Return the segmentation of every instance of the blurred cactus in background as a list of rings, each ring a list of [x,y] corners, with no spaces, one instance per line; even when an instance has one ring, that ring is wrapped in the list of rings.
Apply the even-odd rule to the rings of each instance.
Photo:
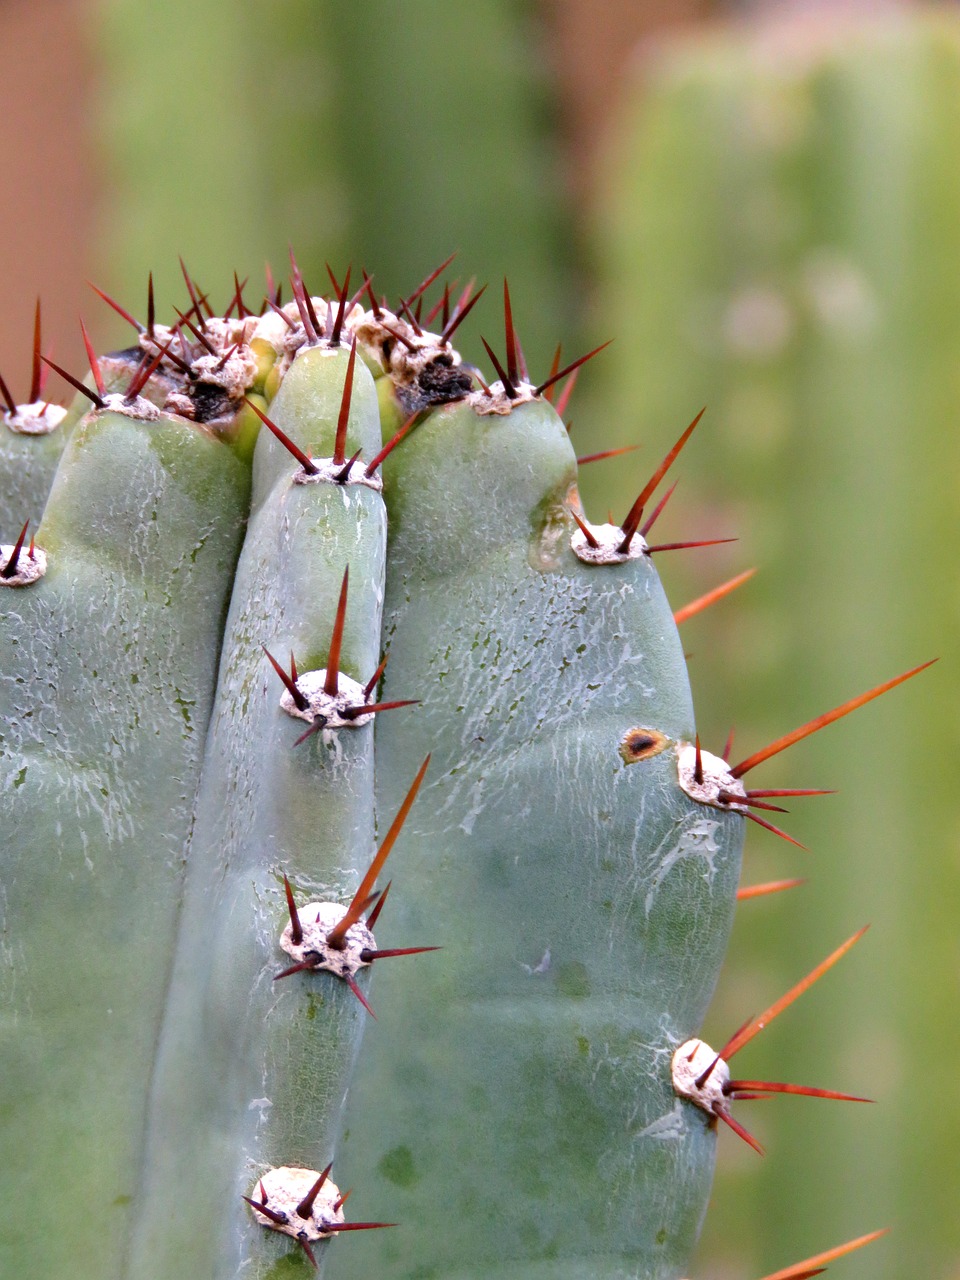
[[[827,1236],[869,1208],[896,1228],[884,1250],[845,1263],[851,1277],[953,1276],[960,1247],[956,1160],[960,1112],[929,1080],[929,1054],[950,1063],[960,1050],[957,980],[958,811],[946,766],[957,754],[958,478],[960,471],[960,17],[948,10],[845,19],[826,13],[716,30],[646,50],[610,159],[593,238],[600,280],[596,324],[627,347],[627,358],[599,362],[589,386],[601,385],[582,417],[605,424],[604,445],[633,444],[652,428],[706,402],[708,422],[676,498],[685,537],[736,529],[740,547],[669,565],[676,596],[693,595],[749,561],[760,568],[750,585],[685,631],[704,742],[722,741],[732,721],[743,743],[805,714],[825,687],[840,693],[902,652],[938,652],[946,659],[915,702],[886,700],[870,712],[867,739],[841,727],[796,749],[789,778],[842,792],[795,816],[790,830],[811,847],[812,859],[747,842],[747,879],[794,873],[810,879],[791,899],[741,910],[726,991],[732,1010],[763,1000],[771,971],[788,975],[806,938],[858,915],[875,922],[872,965],[846,975],[764,1046],[764,1069],[775,1074],[830,1054],[835,1074],[862,1067],[882,1114],[778,1111],[765,1169],[735,1164],[719,1181],[703,1256],[729,1258],[743,1275],[803,1248],[817,1222]],[[629,485],[597,467],[585,486],[588,501],[629,502]]]

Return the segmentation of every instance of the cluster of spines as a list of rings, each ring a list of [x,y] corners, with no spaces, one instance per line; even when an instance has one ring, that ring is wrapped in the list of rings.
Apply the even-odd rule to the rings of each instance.
[[[450,284],[444,286],[442,298],[422,317],[424,293],[450,263],[447,259],[404,299],[390,319],[386,299],[378,301],[365,270],[361,289],[349,298],[350,270],[340,285],[328,267],[336,299],[327,303],[323,321],[291,254],[293,296],[307,345],[340,345],[347,317],[365,293],[376,323],[412,353],[438,314],[443,328],[430,338],[443,348],[483,294],[471,281],[453,303]],[[173,333],[181,351],[157,338],[152,276],[148,288],[147,324],[143,325],[101,290],[96,290],[156,351],[140,355],[120,400],[131,409],[164,359],[187,375],[195,358],[182,333],[187,328],[201,349],[224,365],[240,343],[220,350],[206,337],[207,321],[215,317],[208,300],[181,263],[192,306],[178,317]],[[547,379],[532,385],[513,319],[509,291],[504,281],[505,362],[500,361],[485,338],[482,342],[500,379],[502,393],[512,401],[546,397],[563,377],[570,379],[556,407],[563,414],[580,367],[605,347],[605,343],[560,369],[559,347]],[[646,545],[645,538],[674,492],[672,486],[643,521],[649,501],[702,417],[700,410],[641,490],[619,528],[616,556],[628,557],[639,534],[643,553],[708,546],[731,538]],[[376,923],[391,886],[377,892],[374,885],[423,780],[428,757],[361,884],[326,943],[335,950],[343,946],[346,933],[367,912],[367,929]],[[863,935],[861,929],[769,1008],[740,1027],[696,1078],[696,1089],[705,1089],[716,1071],[828,969]],[[762,762],[925,669],[926,662],[865,692],[799,727],[725,770],[734,783]],[[86,330],[82,325],[95,391],[40,353],[40,308],[37,304],[30,402],[38,401],[43,391],[42,363],[48,364],[101,410],[109,405],[107,387]],[[769,799],[829,794],[824,789],[742,789],[717,789],[716,804],[735,810],[795,844],[800,843],[749,809],[785,811]],[[854,1095],[778,1082],[727,1079],[722,1086],[723,1099],[744,1100],[780,1092],[866,1102]],[[346,458],[345,443],[358,336],[353,334],[333,457],[336,483],[348,483],[360,454]],[[883,1234],[877,1231],[771,1275],[765,1280],[802,1280],[821,1271],[827,1263]],[[338,693],[338,658],[346,607],[346,573],[332,635],[324,692],[335,698]],[[385,656],[357,704],[341,712],[345,720],[411,704],[413,700],[370,703],[386,662]],[[754,574],[748,569],[674,613],[678,624],[725,597]],[[294,456],[307,476],[317,474],[316,464],[248,397],[246,403]],[[288,693],[302,711],[310,706],[299,688],[299,675],[292,653],[289,675],[271,653],[264,651]],[[386,457],[417,424],[417,410],[362,471],[368,481]],[[222,319],[253,317],[243,298],[244,285],[234,274],[234,294]],[[0,570],[0,579],[14,577],[24,548],[29,520]],[[791,879],[743,888],[737,896],[746,899],[793,887],[803,881]],[[762,1148],[722,1104],[711,1106],[712,1115],[729,1125],[757,1151]],[[260,313],[277,312],[290,330],[295,323],[280,306],[281,290],[271,282]],[[363,962],[436,949],[415,947],[384,950],[369,948],[361,953]],[[290,883],[284,875],[285,894],[295,941],[302,940],[302,927]],[[601,548],[593,528],[576,510],[568,510],[589,549]],[[331,1168],[326,1167],[298,1208],[308,1217]],[[260,1182],[260,1201],[244,1197],[256,1212],[280,1224]],[[319,967],[306,959],[277,974],[278,978]],[[696,740],[694,775],[698,784],[704,781],[700,743]],[[0,392],[11,416],[18,409],[5,383],[0,380]],[[496,394],[477,370],[470,370],[485,398]],[[625,451],[608,450],[580,458],[581,465]],[[296,743],[326,727],[320,717]],[[370,1013],[370,1006],[350,976],[347,983]],[[338,1224],[336,1231],[392,1224]],[[413,339],[399,327],[400,320],[413,331]],[[729,740],[721,757],[725,763],[732,745]],[[307,1241],[299,1241],[313,1262]],[[32,539],[26,555],[35,556]]]

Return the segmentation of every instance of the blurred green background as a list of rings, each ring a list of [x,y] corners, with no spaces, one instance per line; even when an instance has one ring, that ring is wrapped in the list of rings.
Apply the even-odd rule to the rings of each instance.
[[[56,357],[78,368],[77,310],[94,323],[101,346],[125,342],[124,330],[82,283],[90,277],[143,313],[147,270],[154,270],[162,302],[183,304],[177,253],[223,306],[234,267],[260,291],[265,260],[283,277],[290,243],[317,292],[325,288],[325,264],[373,271],[378,290],[396,297],[456,248],[451,276],[499,287],[506,272],[531,372],[545,376],[557,340],[569,359],[613,335],[616,343],[584,372],[569,412],[579,452],[638,443],[638,453],[584,470],[587,510],[622,517],[647,474],[700,406],[709,410],[677,469],[681,486],[658,526],[659,539],[739,535],[734,546],[664,556],[661,570],[677,605],[751,564],[755,580],[684,629],[703,742],[718,752],[733,722],[736,758],[864,688],[936,654],[942,661],[913,683],[756,770],[754,786],[836,786],[840,794],[796,803],[784,825],[810,852],[750,829],[744,881],[805,875],[803,889],[741,905],[731,954],[705,1033],[717,1043],[867,920],[874,928],[840,967],[738,1058],[738,1072],[870,1094],[877,1108],[782,1097],[742,1115],[769,1149],[764,1161],[722,1132],[717,1184],[694,1276],[747,1280],[880,1225],[894,1228],[886,1240],[836,1265],[837,1277],[960,1279],[960,1103],[953,1079],[960,1056],[960,821],[951,761],[958,760],[958,507],[960,503],[960,14],[954,6],[668,3],[392,0],[352,7],[319,0],[135,5],[129,0],[8,0],[0,9],[4,272],[0,281],[0,370],[19,396],[27,385],[30,314],[39,288]],[[466,325],[465,354],[480,359],[479,332],[500,346],[500,310],[493,296]]]

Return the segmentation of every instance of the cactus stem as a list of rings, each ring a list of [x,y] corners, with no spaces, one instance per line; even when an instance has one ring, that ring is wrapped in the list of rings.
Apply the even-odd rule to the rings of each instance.
[[[763,819],[756,814],[744,810],[742,815],[769,831],[806,852],[808,851],[807,847],[784,831],[771,823]],[[741,799],[740,803],[744,803]]]
[[[349,576],[349,565],[344,572],[331,639],[323,689],[324,693],[331,697],[336,698],[339,692],[339,666],[345,621]]]
[[[481,341],[497,373],[503,387],[505,393],[512,399],[517,396],[518,388],[510,378],[504,369],[490,346],[481,335]]]
[[[718,539],[686,541],[646,546],[645,553],[649,555],[664,551],[700,548],[738,541],[738,538],[723,538]]]
[[[288,877],[284,873],[283,878],[285,895],[291,924],[291,939],[294,944],[299,946],[303,939],[303,930]]]
[[[868,1103],[875,1101],[868,1098],[823,1089],[780,1082],[774,1082],[743,1080],[729,1080],[724,1087],[724,1092],[737,1100],[743,1093],[772,1094],[776,1093],[815,1097],[834,1100]]]
[[[639,530],[641,537],[646,538],[649,532],[667,504],[672,496],[679,482],[675,481],[658,503],[652,513]]]
[[[644,506],[682,449],[705,412],[705,406],[695,417],[682,434],[676,443],[664,458],[636,499],[621,527],[624,537],[618,550],[624,554],[628,551],[633,536],[639,528]]]
[[[140,334],[145,332],[145,326],[135,319],[131,313],[124,308],[112,297],[88,279],[87,283],[100,298],[128,323]]]
[[[422,783],[431,757],[428,755],[421,766],[382,844],[356,892],[346,913],[328,936],[328,944],[336,949],[342,948],[347,930],[359,919],[363,909],[365,899],[370,892],[398,836]]]
[[[0,572],[0,577],[7,579],[13,578],[17,573],[19,561],[29,522],[29,518],[24,524],[7,562]]]
[[[255,413],[281,443],[300,464],[305,474],[313,476],[319,474],[319,469],[308,455],[288,436],[248,397],[244,397],[246,403]]]
[[[41,362],[41,302],[38,295],[35,306],[30,399],[31,403],[37,402],[42,392],[43,386],[43,370]]]
[[[103,409],[106,402],[102,397],[88,388],[79,380],[44,355],[42,358],[46,364],[62,377],[77,390],[90,399],[97,409]]]
[[[265,646],[261,645],[265,654],[293,700],[297,708],[302,711],[307,711],[310,706],[309,701],[299,688],[297,684],[297,677],[294,670],[289,675],[266,648]],[[294,666],[293,657],[291,653],[291,666]]]
[[[748,1020],[731,1038],[720,1051],[720,1056],[727,1061],[809,988],[846,954],[864,934],[870,926],[864,926],[838,947],[797,984],[759,1015]]]
[[[752,768],[804,738],[816,732],[914,676],[938,660],[932,659],[881,684],[827,712],[778,739],[768,746],[755,753],[730,770],[732,776],[739,778]]]
[[[724,1108],[717,1105],[712,1113],[729,1127],[756,1152],[761,1156],[765,1155],[764,1149],[748,1130]]]
[[[763,1280],[807,1280],[825,1270],[827,1264],[874,1241],[887,1233],[888,1229],[884,1228],[852,1240],[764,1277]]]
[[[465,292],[458,301],[454,308],[452,317],[445,321],[441,334],[441,343],[446,344],[469,314],[486,291],[487,285],[483,286],[471,299],[470,294],[474,283],[472,279]]]
[[[737,892],[737,901],[744,901],[781,892],[800,886],[807,882],[802,878],[793,878],[765,882],[739,888]]]
[[[80,324],[83,341],[85,346],[91,371],[98,394],[102,397],[106,396],[105,386],[97,357],[82,318]]]
[[[576,459],[579,467],[587,464],[614,457],[634,451],[640,447],[637,445],[632,445],[613,449],[610,449],[588,455],[580,456]],[[568,431],[570,426],[572,424],[568,424]]]
[[[541,396],[548,388],[567,375],[574,372],[608,346],[614,339],[610,339],[600,345],[571,363],[539,385],[534,390],[534,396]],[[557,411],[562,417],[562,412],[558,401]],[[562,407],[566,409],[566,401]]]
[[[320,1174],[306,1195],[297,1206],[296,1211],[301,1218],[310,1218],[316,1198],[326,1181],[332,1167],[332,1160]]]

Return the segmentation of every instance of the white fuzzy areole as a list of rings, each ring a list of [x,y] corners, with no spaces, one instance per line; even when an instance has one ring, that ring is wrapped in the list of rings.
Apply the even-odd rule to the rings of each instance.
[[[702,781],[698,782],[696,778],[696,746],[682,741],[677,747],[679,784],[686,794],[699,803],[724,810],[745,813],[747,808],[745,804],[734,801],[720,801],[720,793],[730,793],[745,800],[746,792],[741,780],[733,776],[726,761],[706,751],[701,750]]]
[[[712,1116],[726,1105],[725,1087],[730,1081],[729,1065],[705,1042],[695,1038],[685,1042],[674,1052],[671,1063],[672,1084],[675,1092],[681,1097],[690,1101]],[[702,1084],[697,1083],[712,1066]]]
[[[361,968],[368,966],[372,961],[362,959],[362,952],[376,950],[374,935],[361,920],[347,928],[342,949],[333,948],[327,944],[328,935],[344,917],[348,909],[342,904],[327,902],[311,902],[297,909],[303,936],[300,943],[293,942],[293,924],[289,921],[280,938],[280,947],[299,964],[310,959],[312,969],[328,971],[342,978],[355,975]]]
[[[16,434],[35,436],[49,434],[60,426],[67,412],[66,408],[39,400],[28,404],[18,405],[15,413],[5,412],[2,416],[4,422],[9,429]]]
[[[288,690],[284,689],[280,702],[281,708],[290,715],[312,723],[322,716],[325,720],[324,729],[347,728],[356,728],[366,724],[375,717],[371,712],[351,717],[343,717],[343,711],[351,707],[361,706],[365,703],[364,688],[356,681],[341,672],[338,676],[338,693],[335,697],[324,692],[326,668],[300,674],[296,682],[297,687],[310,704],[304,709],[299,708]]]
[[[514,395],[509,394],[500,380],[487,385],[489,393],[481,388],[469,395],[469,402],[474,411],[480,416],[498,415],[503,416],[509,415],[518,405],[538,400],[535,386],[525,381],[518,382]]]
[[[607,565],[624,563],[640,558],[647,553],[647,543],[639,532],[634,533],[626,552],[618,550],[624,539],[623,529],[613,524],[592,525],[585,521],[592,535],[599,545],[595,547],[591,546],[582,530],[578,526],[571,536],[571,550],[584,563],[596,565]]]
[[[222,388],[232,399],[240,399],[256,381],[258,366],[256,355],[249,346],[241,344],[224,359],[222,355],[203,355],[194,360],[191,367],[193,375],[197,381]],[[224,352],[229,351],[230,347],[225,345]]]
[[[293,483],[303,485],[326,483],[334,484],[340,487],[351,485],[363,485],[379,493],[384,488],[380,474],[375,472],[372,476],[367,476],[363,462],[358,458],[352,465],[346,478],[340,481],[336,478],[343,470],[346,463],[337,463],[331,458],[311,458],[311,462],[317,469],[315,473],[309,473],[301,466],[293,476]]]
[[[16,572],[5,578],[0,572],[0,586],[13,587],[24,587],[32,584],[44,576],[47,566],[47,555],[41,547],[34,546],[32,554],[26,547],[22,547],[17,565]],[[1,544],[0,549],[0,567],[8,563],[12,556],[15,544]]]
[[[320,1176],[320,1172],[297,1167],[282,1166],[267,1171],[255,1184],[249,1196],[254,1203],[251,1207],[258,1224],[307,1243],[315,1242],[333,1235],[345,1219],[342,1207],[333,1209],[341,1194],[338,1186],[328,1177],[319,1191],[308,1216],[303,1218],[297,1211],[297,1207],[308,1194]],[[275,1222],[257,1209],[256,1204],[264,1204],[276,1213],[285,1214],[286,1223]]]
[[[101,411],[117,413],[135,420],[153,422],[158,421],[161,416],[161,411],[156,405],[139,395],[129,401],[123,393],[111,393],[103,398],[103,406]]]

